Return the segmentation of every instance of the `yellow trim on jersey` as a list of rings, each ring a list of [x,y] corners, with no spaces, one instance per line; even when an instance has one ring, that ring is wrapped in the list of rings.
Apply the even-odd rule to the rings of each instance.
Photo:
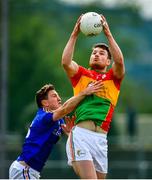
[[[111,102],[111,104],[115,106],[117,102],[119,94],[120,91],[117,89],[113,81],[114,80],[107,80],[103,81],[103,83],[104,84],[102,88],[101,87],[101,92],[95,93],[98,97],[101,97],[107,99]],[[74,88],[74,95],[76,95],[87,87],[89,83],[94,82],[92,81],[96,81],[94,79],[84,76],[82,76],[77,84]]]

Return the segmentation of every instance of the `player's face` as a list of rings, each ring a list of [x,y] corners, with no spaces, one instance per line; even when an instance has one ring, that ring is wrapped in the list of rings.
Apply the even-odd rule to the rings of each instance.
[[[48,92],[48,97],[47,101],[48,105],[51,110],[55,110],[61,106],[61,99],[57,92],[54,90],[52,90]]]
[[[90,67],[94,69],[100,69],[98,70],[103,69],[106,67],[110,65],[110,59],[108,59],[108,52],[106,50],[99,47],[95,48],[94,48],[90,57],[90,61],[89,63]]]

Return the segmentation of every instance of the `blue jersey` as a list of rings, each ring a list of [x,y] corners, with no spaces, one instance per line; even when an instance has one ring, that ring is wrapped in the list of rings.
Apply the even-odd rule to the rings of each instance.
[[[40,172],[45,164],[46,161],[55,143],[56,144],[62,132],[61,124],[64,124],[64,120],[62,119],[57,120],[59,121],[53,121],[53,113],[47,112],[46,112],[41,108],[40,108],[37,113],[34,119],[33,120],[26,137],[22,148],[22,152],[20,156],[19,156],[17,160],[20,161],[24,161],[32,168]]]

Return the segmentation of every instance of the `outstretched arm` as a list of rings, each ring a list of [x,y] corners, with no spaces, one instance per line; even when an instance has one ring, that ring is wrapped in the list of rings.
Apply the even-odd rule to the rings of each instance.
[[[73,77],[77,72],[79,67],[77,63],[76,62],[71,59],[73,59],[73,55],[75,47],[75,45],[78,35],[80,31],[80,22],[81,16],[80,16],[76,23],[72,33],[71,34],[71,35],[64,49],[62,56],[62,64],[66,72],[69,77]]]
[[[63,117],[73,111],[80,102],[81,101],[86,97],[84,96],[90,95],[92,94],[100,91],[102,86],[103,86],[103,85],[102,81],[95,81],[97,82],[93,83],[86,88],[86,89],[82,91],[76,96],[74,96],[65,102],[63,105],[53,112],[53,119],[54,121],[59,119]]]
[[[113,66],[112,66],[115,77],[120,78],[122,78],[124,76],[125,72],[125,68],[123,55],[121,51],[121,50],[113,37],[112,33],[111,32],[108,24],[105,17],[102,14],[101,16],[101,20],[103,25],[103,29],[104,33],[107,38],[108,41],[111,54],[114,61]]]

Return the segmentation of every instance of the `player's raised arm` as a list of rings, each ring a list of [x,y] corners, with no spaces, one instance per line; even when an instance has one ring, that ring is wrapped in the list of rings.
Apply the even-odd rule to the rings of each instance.
[[[104,16],[102,14],[101,16],[101,20],[103,24],[103,29],[104,33],[106,36],[108,41],[111,54],[114,61],[112,68],[113,68],[114,75],[118,78],[122,78],[124,76],[125,70],[124,60],[123,55],[121,51],[121,50],[113,37],[108,24]]]
[[[76,23],[72,33],[71,34],[71,35],[64,49],[62,56],[62,64],[68,76],[70,77],[74,76],[77,72],[79,67],[77,63],[74,61],[73,60],[73,55],[75,47],[75,45],[78,35],[80,31],[80,22],[81,16],[80,16]]]
[[[62,106],[57,109],[53,111],[53,119],[54,121],[59,119],[63,117],[69,113],[73,111],[80,102],[81,101],[86,97],[84,96],[90,95],[97,92],[101,91],[101,87],[103,86],[103,82],[101,81],[97,81],[89,85],[86,89],[82,91],[76,96],[74,96],[65,102]]]

